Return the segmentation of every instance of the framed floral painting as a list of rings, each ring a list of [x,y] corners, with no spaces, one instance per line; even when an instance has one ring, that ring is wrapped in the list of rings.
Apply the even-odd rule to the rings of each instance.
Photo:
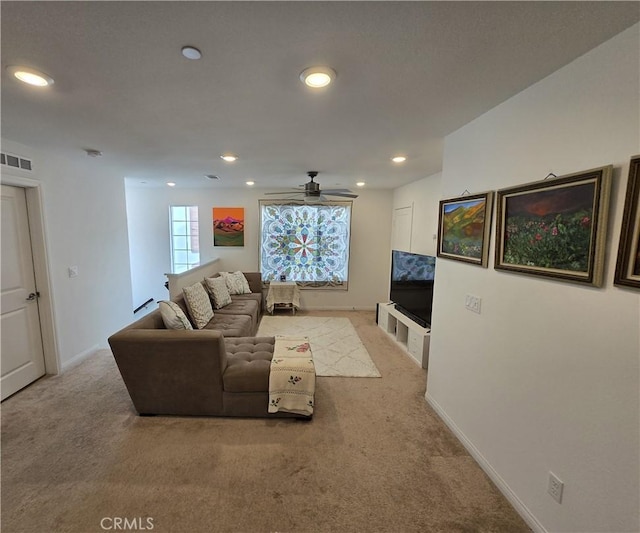
[[[438,242],[437,253],[439,257],[462,261],[486,267],[488,260],[488,255],[492,209],[493,191],[441,200],[439,206]]]
[[[619,286],[626,286],[640,289],[640,156],[636,156],[631,159],[627,187],[618,252],[617,262],[614,283]]]
[[[546,277],[598,286],[602,283],[612,166],[607,166],[579,173],[522,185],[497,191],[497,207],[495,269]]]

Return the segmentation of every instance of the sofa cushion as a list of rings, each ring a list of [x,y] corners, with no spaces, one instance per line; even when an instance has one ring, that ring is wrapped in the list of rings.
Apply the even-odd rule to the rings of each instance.
[[[261,292],[259,293],[252,292],[252,293],[247,294],[235,295],[231,296],[232,302],[247,300],[255,300],[258,305],[258,309],[262,309],[263,296]]]
[[[203,329],[211,320],[214,316],[210,298],[202,283],[198,282],[188,287],[183,287],[183,292],[184,296],[190,316],[197,329]]]
[[[253,326],[251,317],[247,315],[237,314],[224,314],[217,311],[214,316],[206,325],[203,329],[208,329],[219,330],[225,338],[225,342],[228,337],[247,337],[253,335],[255,331],[252,326]]]
[[[175,302],[169,301],[159,301],[158,305],[164,324],[167,329],[173,329],[192,330],[193,328],[187,317],[179,306]]]
[[[260,312],[259,305],[255,300],[246,298],[248,299],[234,299],[232,303],[216,311],[216,315],[224,315],[228,314],[237,315],[246,315],[251,318],[252,328],[252,334],[257,330],[260,318]]]
[[[268,391],[271,360],[273,356],[274,342],[274,337],[263,337],[257,338],[250,337],[242,338],[224,339],[227,357],[227,366],[223,374],[223,384],[225,392],[263,392]]]
[[[244,294],[252,293],[247,280],[242,271],[237,271],[235,272],[220,272],[220,276],[224,278],[228,288],[231,295]]]
[[[215,278],[205,278],[205,283],[213,301],[215,309],[220,309],[232,303],[232,300],[225,279],[221,277]]]

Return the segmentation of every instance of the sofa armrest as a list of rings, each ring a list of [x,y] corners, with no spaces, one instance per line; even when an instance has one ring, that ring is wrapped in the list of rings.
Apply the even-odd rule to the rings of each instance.
[[[127,328],[111,336],[108,341],[121,374],[136,409],[140,414],[211,415],[222,412],[222,375],[227,364],[224,340],[221,332],[213,330],[196,330],[132,329]]]

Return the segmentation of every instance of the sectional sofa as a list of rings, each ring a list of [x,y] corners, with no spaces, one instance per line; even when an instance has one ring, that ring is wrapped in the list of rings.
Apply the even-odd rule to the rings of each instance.
[[[269,375],[274,346],[274,337],[255,337],[264,308],[261,277],[257,272],[244,273],[251,290],[250,294],[232,295],[232,303],[214,311],[214,316],[203,329],[185,330],[166,329],[160,310],[156,309],[108,338],[115,360],[136,410],[140,415],[186,415],[308,418],[303,415],[285,412],[268,413]],[[183,295],[171,299],[189,316],[188,309]]]

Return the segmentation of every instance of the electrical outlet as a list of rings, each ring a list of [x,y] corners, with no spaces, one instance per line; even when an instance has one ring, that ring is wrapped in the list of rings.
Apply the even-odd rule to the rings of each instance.
[[[478,314],[482,313],[481,312],[481,298],[468,294],[467,294],[465,298],[465,308]]]
[[[548,492],[558,503],[562,503],[562,499],[564,484],[553,472],[549,471],[548,488]]]

